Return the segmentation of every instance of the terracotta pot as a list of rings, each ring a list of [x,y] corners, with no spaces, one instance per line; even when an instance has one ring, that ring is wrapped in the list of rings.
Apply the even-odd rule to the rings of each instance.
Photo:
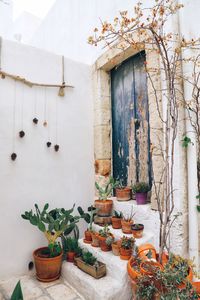
[[[112,242],[112,251],[115,256],[119,256],[120,254],[119,243],[118,242],[114,242],[113,244]]]
[[[193,280],[193,271],[191,267],[189,267],[188,273],[188,277],[187,275],[186,280],[190,282],[191,284]],[[184,283],[182,283],[179,285],[178,286],[179,289],[184,289],[186,287],[186,283],[182,282]]]
[[[84,243],[91,244],[92,240],[92,238],[91,231],[87,230],[86,230],[84,234],[85,234],[85,238],[84,241],[83,239]]]
[[[111,215],[112,212],[113,202],[112,200],[95,200],[95,205],[94,205],[98,210],[97,212],[98,216],[102,216],[106,217]]]
[[[72,262],[73,263],[74,262],[74,258],[76,254],[75,252],[70,251],[66,253],[67,259],[68,262]]]
[[[107,237],[103,237],[99,235],[98,236],[101,250],[105,252],[111,251],[112,250],[112,246],[111,245],[107,245],[106,242]],[[112,235],[111,235],[112,237],[114,236]]]
[[[147,204],[147,192],[145,193],[137,193],[135,194],[137,205],[142,205]]]
[[[131,257],[132,253],[132,249],[125,249],[121,247],[120,250],[120,259],[125,260],[129,260]]]
[[[95,247],[99,247],[100,246],[98,233],[94,232],[92,234],[92,241],[91,246]]]
[[[152,258],[156,260],[156,251],[155,247],[151,244],[144,244],[138,247],[138,255],[141,259],[146,260],[148,259],[147,254],[148,256],[149,251],[151,251]]]
[[[163,268],[163,266],[157,262],[151,261],[143,261],[140,266],[141,274],[148,275],[153,275],[156,271],[156,270],[160,269],[161,271]]]
[[[144,226],[143,224],[133,224],[131,227],[134,238],[142,238],[143,234]]]
[[[113,216],[111,220],[112,220],[112,227],[115,229],[121,229],[122,228],[121,219],[122,218],[117,218]]]
[[[133,280],[137,279],[140,275],[141,274],[139,270],[138,271],[138,266],[137,268],[135,267],[134,269],[134,264],[135,266],[137,265],[135,261],[134,257],[131,257],[128,262],[127,266],[127,270],[129,275],[132,280]],[[139,268],[140,270],[140,267]]]
[[[59,278],[60,277],[62,260],[63,252],[58,256],[52,258],[48,258],[40,257],[40,252],[43,250],[47,249],[47,247],[41,247],[43,248],[36,249],[33,253],[34,260],[36,271],[36,276],[39,281],[46,282],[50,282],[55,280]]]
[[[132,221],[134,220],[129,221],[121,220],[122,228],[123,233],[127,234],[131,234],[132,233],[131,224],[132,226],[134,222]]]
[[[200,281],[198,282],[192,282],[192,285],[195,290],[196,290],[197,294],[199,294],[200,296]]]
[[[120,188],[116,188],[115,190],[117,199],[119,201],[128,201],[131,199],[132,189],[130,187],[126,187],[121,189]]]

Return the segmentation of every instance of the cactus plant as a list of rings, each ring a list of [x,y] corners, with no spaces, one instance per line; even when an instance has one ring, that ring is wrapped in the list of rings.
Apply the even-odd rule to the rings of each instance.
[[[92,230],[92,224],[94,220],[94,217],[97,212],[97,210],[94,206],[90,205],[92,206],[88,207],[88,213],[85,213],[83,209],[79,206],[77,209],[81,217],[82,218],[89,224],[88,228],[91,232]]]

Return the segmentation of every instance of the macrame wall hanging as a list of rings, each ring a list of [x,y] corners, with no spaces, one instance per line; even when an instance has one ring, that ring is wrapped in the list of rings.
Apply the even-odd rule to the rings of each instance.
[[[18,138],[22,139],[26,137],[25,129],[24,128],[24,101],[28,99],[25,98],[25,87],[29,87],[33,89],[34,99],[34,109],[32,123],[35,126],[39,125],[39,120],[38,116],[39,108],[38,102],[39,98],[38,95],[39,89],[44,91],[44,113],[43,120],[41,120],[41,124],[47,129],[47,139],[45,143],[48,148],[50,148],[52,144],[50,137],[50,127],[48,99],[48,92],[50,88],[58,88],[58,95],[55,100],[55,143],[54,148],[55,152],[59,151],[60,147],[58,143],[58,107],[59,97],[64,97],[65,93],[65,88],[73,88],[73,86],[65,84],[64,73],[64,57],[62,57],[62,84],[52,84],[32,82],[20,76],[14,75],[6,72],[1,69],[1,56],[2,42],[2,38],[0,38],[0,75],[2,79],[8,78],[12,79],[14,83],[13,102],[13,118],[12,123],[13,121],[12,136],[12,151],[11,158],[13,161],[17,159],[16,146],[16,113],[18,92],[18,86],[22,84],[22,89],[20,113],[20,129],[18,133]]]

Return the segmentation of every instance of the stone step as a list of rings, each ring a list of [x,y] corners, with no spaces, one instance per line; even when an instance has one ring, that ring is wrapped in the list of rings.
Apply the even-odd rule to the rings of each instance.
[[[85,300],[130,300],[132,297],[130,282],[129,283],[128,276],[126,282],[120,278],[118,280],[108,275],[100,279],[96,279],[85,273],[71,263],[64,261],[62,269],[62,276],[71,286],[77,290],[79,294],[85,298]]]

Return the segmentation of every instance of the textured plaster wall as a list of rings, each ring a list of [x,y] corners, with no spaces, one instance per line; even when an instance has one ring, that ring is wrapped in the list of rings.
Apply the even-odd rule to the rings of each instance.
[[[14,135],[16,146],[15,150],[18,156],[16,161],[11,161],[10,156],[13,150],[12,146],[14,90],[14,81],[9,79],[0,79],[0,192],[1,215],[0,219],[1,237],[0,278],[16,274],[28,273],[28,264],[32,259],[32,251],[40,246],[46,245],[46,241],[39,230],[20,217],[21,213],[32,208],[35,202],[41,206],[48,202],[51,208],[60,207],[71,208],[73,204],[81,205],[85,208],[92,202],[94,193],[93,186],[94,171],[93,166],[93,115],[91,91],[91,71],[89,66],[80,63],[76,63],[69,59],[65,59],[65,82],[74,85],[74,89],[66,89],[64,98],[57,96],[58,89],[47,89],[47,107],[49,130],[42,125],[44,118],[44,88],[37,88],[37,116],[39,122],[37,126],[31,121],[34,116],[34,88],[24,87],[23,124],[23,129],[26,134],[23,139],[19,139],[18,132],[21,128],[22,117],[21,119],[23,92],[23,85],[17,83],[16,88],[17,97],[16,102],[16,129]],[[53,54],[30,47],[7,41],[3,41],[2,54],[2,70],[24,77],[33,81],[47,83],[61,83],[61,57]],[[60,147],[59,153],[54,151],[53,146],[56,142],[55,138],[56,124],[56,101],[58,112],[58,143]],[[52,144],[52,148],[47,148],[48,130]],[[86,224],[81,223],[81,232]]]

